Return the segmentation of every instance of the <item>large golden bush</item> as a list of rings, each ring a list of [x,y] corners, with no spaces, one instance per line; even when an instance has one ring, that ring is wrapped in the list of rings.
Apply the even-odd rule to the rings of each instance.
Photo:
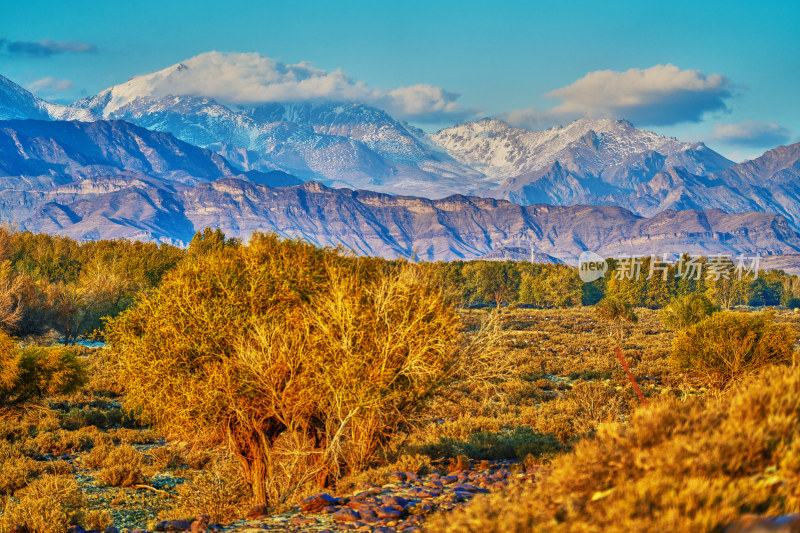
[[[379,260],[350,258],[297,241],[286,241],[274,236],[255,235],[248,246],[224,248],[204,257],[192,257],[167,277],[161,287],[108,325],[107,337],[127,389],[127,405],[171,436],[206,446],[227,444],[240,461],[257,502],[281,503],[292,491],[314,480],[321,484],[368,463],[391,436],[418,415],[429,395],[446,380],[469,349],[462,349],[461,320],[422,269],[410,264],[394,264]]]

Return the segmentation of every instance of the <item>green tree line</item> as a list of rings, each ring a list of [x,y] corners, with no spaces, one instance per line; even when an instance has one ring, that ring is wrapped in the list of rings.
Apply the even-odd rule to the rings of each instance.
[[[132,305],[137,298],[157,288],[166,274],[189,257],[205,256],[225,248],[242,247],[241,240],[227,237],[219,230],[206,229],[196,235],[187,249],[169,245],[125,240],[79,241],[65,237],[16,231],[0,227],[0,330],[17,337],[54,333],[68,343],[96,332],[102,333],[105,318],[116,316]],[[655,263],[648,257],[633,261],[608,260],[609,268],[604,277],[590,283],[581,281],[577,268],[566,265],[508,261],[459,261],[426,263],[439,287],[445,289],[452,298],[463,305],[501,305],[520,304],[544,308],[593,305],[607,297],[634,307],[662,308],[677,297],[703,293],[718,307],[729,308],[736,305],[800,307],[800,277],[776,271],[749,272],[737,279],[736,266],[729,258],[685,258],[671,265]]]
[[[440,285],[453,293],[463,304],[499,306],[513,304],[521,304],[539,307],[570,307],[582,305],[593,305],[605,298],[613,299],[635,307],[662,308],[677,297],[703,293],[719,307],[728,308],[738,305],[800,307],[800,277],[779,271],[758,271],[750,264],[740,265],[733,259],[722,257],[694,257],[684,256],[671,264],[648,257],[632,260],[607,259],[609,267],[604,277],[586,284],[580,278],[577,268],[566,265],[508,261],[459,261],[430,263]]]

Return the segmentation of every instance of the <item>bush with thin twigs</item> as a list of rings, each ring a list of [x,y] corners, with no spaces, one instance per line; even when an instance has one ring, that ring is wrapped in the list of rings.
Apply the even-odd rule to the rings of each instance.
[[[83,525],[87,530],[98,531],[103,531],[113,525],[113,517],[108,510],[92,510],[85,513],[83,519]]]
[[[94,446],[94,435],[90,432],[83,430],[71,431],[59,429],[52,431],[43,431],[39,433],[25,445],[29,448],[30,454],[36,456],[58,456],[68,454],[73,454],[77,452],[87,450]]]
[[[252,494],[244,480],[237,461],[230,459],[220,459],[211,464],[205,471],[198,472],[188,481],[178,486],[176,504],[167,512],[162,514],[162,518],[184,518],[204,514],[208,515],[212,521],[220,523],[227,523],[244,515],[251,503]]]
[[[47,396],[68,393],[76,390],[87,380],[85,367],[73,350],[61,347],[33,347],[19,348],[14,340],[0,330],[0,408],[16,408],[29,401]]]
[[[692,293],[692,294],[673,299],[669,304],[660,310],[659,315],[663,324],[667,329],[678,330],[691,326],[703,320],[719,310],[706,295],[699,293]]]
[[[619,332],[620,340],[623,339],[625,330],[624,325],[625,322],[634,323],[638,322],[638,316],[631,305],[624,300],[611,297],[606,297],[594,305],[595,315],[609,324],[609,336],[613,335],[613,330],[615,325]]]
[[[162,286],[108,325],[107,340],[117,358],[121,381],[127,384],[127,407],[140,412],[169,437],[211,445],[226,444],[241,464],[257,503],[281,504],[295,491],[311,482],[323,485],[345,473],[366,466],[395,432],[414,421],[433,392],[448,382],[466,356],[482,359],[475,336],[465,339],[460,318],[424,269],[412,264],[392,264],[380,260],[350,258],[297,241],[284,241],[275,236],[255,235],[248,246],[224,248],[212,254],[190,258],[168,276]]]
[[[0,494],[7,496],[24,487],[31,481],[39,476],[44,470],[43,465],[39,462],[31,458],[24,455],[18,444],[14,444],[4,441],[0,441]]]
[[[144,471],[146,460],[145,455],[126,443],[121,445],[107,445],[95,447],[83,457],[83,463],[86,467],[99,470],[96,478],[103,486],[129,487],[144,483],[146,478]]]
[[[769,365],[790,363],[792,360],[796,335],[788,326],[774,323],[772,313],[747,314],[728,311],[717,313],[693,326],[678,333],[674,341],[672,357],[673,364],[680,370],[696,375],[713,387],[722,388]]]
[[[9,533],[17,526],[21,526],[31,533],[63,533],[71,524],[76,524],[81,520],[83,513],[84,500],[77,483],[74,479],[60,476],[44,475],[31,483],[23,489],[19,491],[15,499],[7,499],[4,512],[0,518],[0,532]]]

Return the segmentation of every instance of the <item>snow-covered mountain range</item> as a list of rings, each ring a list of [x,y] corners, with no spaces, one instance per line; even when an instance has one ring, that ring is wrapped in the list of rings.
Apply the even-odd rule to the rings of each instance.
[[[171,146],[180,141],[209,151],[199,159],[223,161],[219,176],[187,174],[182,187],[234,176],[245,181],[270,185],[287,185],[297,178],[339,187],[438,199],[455,194],[468,194],[511,201],[522,206],[537,204],[621,206],[635,214],[650,217],[667,210],[718,209],[728,213],[762,211],[781,214],[798,230],[800,221],[800,145],[778,148],[751,162],[736,165],[701,143],[688,143],[644,131],[623,120],[587,119],[540,131],[515,128],[499,120],[487,119],[464,123],[429,135],[377,108],[363,103],[313,100],[243,103],[186,92],[174,79],[191,73],[202,59],[202,55],[152,74],[138,76],[67,106],[46,102],[0,75],[0,120],[33,119],[63,123],[71,121],[95,122],[101,126],[65,136],[69,129],[49,131],[39,124],[39,136],[21,145],[35,155],[26,155],[10,140],[5,149],[17,167],[0,169],[5,187],[21,177],[15,189],[39,180],[40,184],[27,189],[45,190],[45,184],[96,191],[99,183],[76,185],[75,177],[94,164],[71,154],[80,142],[97,142],[108,151],[118,142],[136,149],[131,138],[148,139],[148,130],[175,136],[157,140]],[[133,172],[141,186],[155,187],[153,180],[177,181],[146,170],[133,149],[108,176],[118,189],[121,178]],[[110,136],[87,141],[88,131],[111,131]],[[43,168],[28,168],[37,157],[45,162]],[[130,123],[146,129],[135,131],[121,125]],[[15,136],[27,131],[25,126],[15,125]],[[153,149],[145,142],[140,149],[142,155]],[[49,157],[59,150],[64,151],[62,159]],[[106,179],[96,173],[79,178]],[[185,157],[194,158],[189,149],[181,149]]]
[[[545,171],[558,162],[579,176],[597,178],[595,189],[602,190],[605,184],[624,189],[662,170],[682,166],[692,174],[707,175],[733,164],[700,143],[690,144],[636,129],[626,121],[581,119],[566,126],[537,131],[514,128],[496,119],[470,122],[429,135],[379,109],[361,103],[313,101],[277,102],[245,106],[219,102],[207,97],[168,93],[173,76],[185,75],[197,57],[154,73],[137,77],[68,106],[50,105],[3,78],[0,83],[0,118],[28,118],[62,120],[122,119],[152,130],[170,132],[183,141],[214,150],[244,170],[281,170],[307,180],[315,180],[330,185],[439,198],[452,194],[479,193],[529,204],[520,177]]]

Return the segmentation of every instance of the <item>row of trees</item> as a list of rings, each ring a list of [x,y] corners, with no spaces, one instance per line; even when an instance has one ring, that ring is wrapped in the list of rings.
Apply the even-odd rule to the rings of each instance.
[[[64,237],[13,231],[0,227],[0,329],[16,336],[35,335],[52,330],[68,342],[102,329],[104,317],[113,317],[129,307],[139,295],[157,288],[165,275],[188,257],[205,256],[226,248],[242,247],[242,241],[226,237],[220,230],[207,229],[197,234],[187,249],[161,244],[116,240],[80,242]],[[671,265],[653,264],[650,258],[643,258],[635,264],[609,260],[609,269],[604,277],[590,283],[582,282],[575,267],[507,261],[460,261],[427,263],[438,283],[457,301],[466,304],[485,304],[497,306],[515,303],[546,307],[566,307],[595,304],[605,298],[617,300],[633,307],[661,308],[677,297],[693,294],[706,294],[717,306],[728,308],[740,304],[759,306],[783,305],[800,308],[800,278],[774,271],[736,276],[734,263],[721,264],[719,258],[688,260]],[[724,275],[707,275],[722,270]]]
[[[489,304],[497,306],[513,303],[522,303],[545,307],[567,307],[580,305],[588,300],[591,305],[603,297],[601,291],[598,296],[594,285],[587,288],[580,279],[576,269],[565,265],[507,261],[454,261],[432,263],[431,266],[439,283],[458,300],[466,304]]]
[[[635,267],[609,258],[609,268],[604,277],[586,284],[580,279],[577,268],[564,265],[506,261],[468,261],[439,262],[430,264],[440,284],[466,304],[487,304],[497,306],[508,304],[526,304],[542,307],[568,307],[580,305],[593,305],[605,298],[617,300],[635,307],[662,308],[677,297],[703,293],[716,305],[727,309],[735,305],[800,307],[800,277],[779,271],[737,272],[737,265],[727,258],[702,258],[692,259],[685,257],[674,264],[655,264],[648,258],[639,259]]]
[[[102,317],[114,316],[131,305],[138,295],[159,285],[164,274],[183,260],[187,252],[174,246],[123,240],[111,240],[80,242],[64,237],[13,231],[0,227],[0,329],[16,336],[38,335],[53,330],[68,342],[102,327]]]

